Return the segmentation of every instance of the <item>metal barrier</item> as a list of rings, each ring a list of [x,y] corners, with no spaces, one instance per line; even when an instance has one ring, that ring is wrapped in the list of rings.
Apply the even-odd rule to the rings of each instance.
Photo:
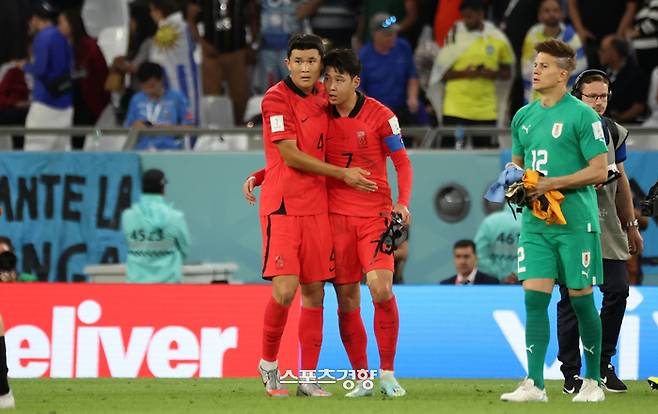
[[[39,134],[52,134],[60,137],[88,135],[95,139],[107,136],[128,136],[121,150],[129,150],[133,148],[138,139],[139,135],[147,135],[201,136],[205,135],[218,136],[221,140],[223,135],[236,134],[245,134],[248,138],[247,150],[259,150],[263,148],[262,131],[261,127],[219,128],[196,128],[180,127],[149,129],[80,127],[62,128],[25,128],[21,126],[0,127],[0,136]],[[497,137],[500,145],[500,149],[509,149],[511,145],[511,128],[477,127],[444,127],[434,128],[422,126],[403,127],[403,135],[413,138],[414,143],[413,148],[426,149],[447,149],[440,146],[443,137],[463,134],[465,144],[463,148],[471,148],[472,136],[489,135]],[[658,127],[628,126],[629,138],[627,145],[630,149],[653,149],[658,150]],[[648,140],[635,139],[644,136],[649,136]]]

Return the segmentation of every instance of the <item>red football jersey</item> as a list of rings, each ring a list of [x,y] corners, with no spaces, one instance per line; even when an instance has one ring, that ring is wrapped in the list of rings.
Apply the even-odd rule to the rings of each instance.
[[[369,217],[389,214],[392,209],[391,193],[387,173],[387,157],[391,152],[389,148],[399,149],[403,148],[400,129],[397,118],[391,110],[376,100],[365,96],[359,93],[356,105],[348,117],[341,117],[333,106],[331,110],[327,139],[326,162],[340,167],[360,167],[370,172],[369,180],[376,182],[378,189],[375,193],[365,193],[352,188],[339,180],[327,178],[327,186],[330,213],[352,216]]]
[[[328,125],[328,104],[323,85],[317,82],[312,94],[307,95],[293,83],[289,77],[279,82],[267,91],[262,102],[263,133],[266,164],[266,172],[261,191],[260,214],[267,215],[275,212],[298,216],[321,214],[327,212],[326,180],[324,176],[304,172],[288,167],[285,163],[275,143],[281,140],[296,140],[298,149],[324,162],[325,155],[325,141]]]

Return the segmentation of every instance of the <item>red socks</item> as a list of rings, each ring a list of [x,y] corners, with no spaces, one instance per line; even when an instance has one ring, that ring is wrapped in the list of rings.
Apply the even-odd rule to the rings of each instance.
[[[394,361],[397,344],[399,325],[399,315],[395,297],[392,298],[378,303],[374,303],[375,310],[374,317],[374,330],[378,345],[380,356],[380,368],[383,370],[394,370]]]
[[[301,350],[301,370],[316,370],[322,343],[323,333],[323,307],[317,308],[308,308],[302,307],[299,323],[299,339]]]
[[[353,369],[356,370],[368,370],[367,355],[367,336],[360,312],[360,307],[350,312],[344,312],[338,311],[340,335]]]
[[[277,360],[282,335],[287,321],[289,306],[284,306],[280,304],[271,296],[270,300],[267,304],[264,317],[262,351],[262,359],[266,361],[272,362]]]

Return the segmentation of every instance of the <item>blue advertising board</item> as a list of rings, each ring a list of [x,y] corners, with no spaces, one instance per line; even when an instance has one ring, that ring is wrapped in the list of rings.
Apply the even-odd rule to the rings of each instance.
[[[520,286],[429,286],[394,286],[400,316],[400,328],[395,368],[396,376],[419,378],[524,378],[526,374],[524,294]],[[643,379],[658,372],[658,287],[632,288],[621,332],[617,354],[612,360],[621,379]],[[328,285],[325,296],[324,329],[323,344],[318,369],[351,369],[339,335],[335,294],[332,286]],[[546,379],[561,379],[560,364],[557,360],[556,309],[559,293],[555,290],[549,309],[551,337],[545,365]],[[368,357],[370,369],[376,369],[380,363],[373,328],[373,307],[367,287],[361,289],[362,314],[368,335]],[[596,288],[595,299],[600,309],[601,296]]]

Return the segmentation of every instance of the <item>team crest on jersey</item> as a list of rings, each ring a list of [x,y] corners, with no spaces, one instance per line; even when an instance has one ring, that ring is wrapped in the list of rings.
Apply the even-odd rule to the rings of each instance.
[[[284,260],[283,256],[276,256],[275,259],[275,265],[277,269],[282,269],[284,266]]]
[[[563,127],[563,123],[555,122],[552,129],[552,137],[556,139],[560,137],[562,132]]]
[[[367,136],[365,131],[357,131],[356,134],[358,145],[359,147],[363,147],[367,146]]]
[[[590,264],[591,255],[589,251],[583,251],[582,254],[582,266],[586,268],[588,268]]]

